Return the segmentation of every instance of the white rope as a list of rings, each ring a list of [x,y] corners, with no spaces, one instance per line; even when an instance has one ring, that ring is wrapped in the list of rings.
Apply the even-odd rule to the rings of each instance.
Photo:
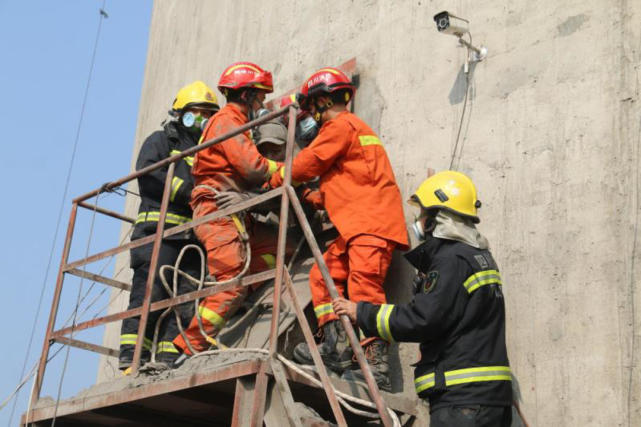
[[[334,391],[340,404],[349,411],[357,415],[372,419],[377,419],[381,416],[376,412],[363,411],[353,407],[347,401],[376,410],[376,405],[372,402],[344,393],[338,390],[332,385]],[[222,350],[210,350],[198,353],[191,357],[191,359],[208,355],[213,355],[233,353],[260,353],[268,356],[270,352],[264,349],[252,348],[233,348]],[[284,364],[320,388],[324,388],[322,382],[299,367],[294,363],[277,353],[277,358]],[[392,409],[387,408],[389,414],[393,422],[394,427],[401,427],[400,421],[395,413]]]

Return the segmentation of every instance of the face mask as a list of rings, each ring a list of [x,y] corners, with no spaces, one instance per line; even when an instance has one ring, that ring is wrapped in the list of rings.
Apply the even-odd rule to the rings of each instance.
[[[259,118],[271,112],[267,109],[265,108],[261,108],[255,111],[255,118]]]
[[[296,138],[304,142],[311,142],[317,135],[319,130],[319,126],[317,122],[311,116],[307,116],[297,123],[296,130]]]
[[[423,221],[421,218],[417,218],[411,225],[411,228],[414,234],[417,238],[420,241],[424,241],[426,237],[425,235],[425,231],[423,227]]]
[[[200,115],[196,115],[192,112],[188,112],[182,115],[181,121],[183,125],[187,128],[197,127],[199,129],[203,129],[203,122],[207,120]]]

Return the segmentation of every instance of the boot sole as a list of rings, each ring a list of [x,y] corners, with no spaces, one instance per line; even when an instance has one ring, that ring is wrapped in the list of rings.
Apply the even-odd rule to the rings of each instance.
[[[341,373],[351,366],[352,363],[351,360],[340,363],[330,361],[323,359],[324,365],[331,370],[340,374]],[[304,365],[315,365],[313,359],[308,359],[305,354],[301,354],[295,348],[293,353],[294,359],[297,362]]]
[[[362,377],[351,374],[352,370],[347,370],[340,378],[345,381],[357,383],[367,388],[368,386],[366,381],[364,377]],[[390,393],[392,392],[391,383],[387,384],[379,384],[377,381],[377,385],[380,390]]]

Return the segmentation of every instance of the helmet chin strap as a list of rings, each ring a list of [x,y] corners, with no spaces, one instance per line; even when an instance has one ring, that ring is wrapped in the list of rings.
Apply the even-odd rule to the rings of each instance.
[[[250,122],[257,118],[253,108],[253,104],[256,99],[257,101],[258,92],[254,89],[247,89],[243,94],[241,98],[245,101],[245,103],[248,108],[248,118]],[[259,100],[259,102],[261,108],[264,105]]]
[[[316,112],[313,117],[315,121],[319,122],[320,123],[321,122],[322,114],[326,111],[330,109],[334,104],[332,100],[327,101],[324,105],[319,105],[316,100],[315,98],[313,102]]]

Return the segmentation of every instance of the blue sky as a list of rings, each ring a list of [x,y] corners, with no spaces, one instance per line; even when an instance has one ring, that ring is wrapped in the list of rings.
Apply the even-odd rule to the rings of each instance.
[[[2,293],[0,300],[0,330],[4,339],[4,348],[0,370],[0,400],[4,400],[17,384],[26,357],[28,371],[40,354],[72,198],[91,190],[110,180],[126,175],[129,170],[145,64],[152,0],[110,0],[104,6],[110,18],[103,20],[94,68],[62,219],[31,352],[26,354],[53,240],[78,125],[99,18],[102,0],[30,1],[0,0],[0,71],[2,150],[0,177],[2,192],[0,264]],[[61,396],[66,397],[95,382],[97,357],[89,352],[71,350]],[[89,248],[92,253],[117,245],[120,225],[116,220],[101,219],[95,223]],[[71,259],[81,258],[86,251],[92,214],[85,210],[79,218]],[[65,355],[64,349],[52,362],[45,379],[43,394],[56,396]],[[67,280],[58,321],[59,326],[69,317],[78,295],[79,281]],[[11,403],[0,411],[0,425],[17,425],[21,413],[25,410],[31,382],[22,390],[15,413],[10,423]],[[121,211],[125,200],[118,195],[109,195],[100,200],[99,205]],[[79,320],[91,319],[107,302],[106,291]],[[102,328],[77,336],[90,342],[101,343]],[[104,287],[99,284],[94,286],[84,305],[98,296]],[[114,272],[112,263],[105,267],[104,274],[108,276]],[[97,264],[93,271],[98,271],[104,264]],[[83,285],[85,292],[90,284],[86,280]]]

